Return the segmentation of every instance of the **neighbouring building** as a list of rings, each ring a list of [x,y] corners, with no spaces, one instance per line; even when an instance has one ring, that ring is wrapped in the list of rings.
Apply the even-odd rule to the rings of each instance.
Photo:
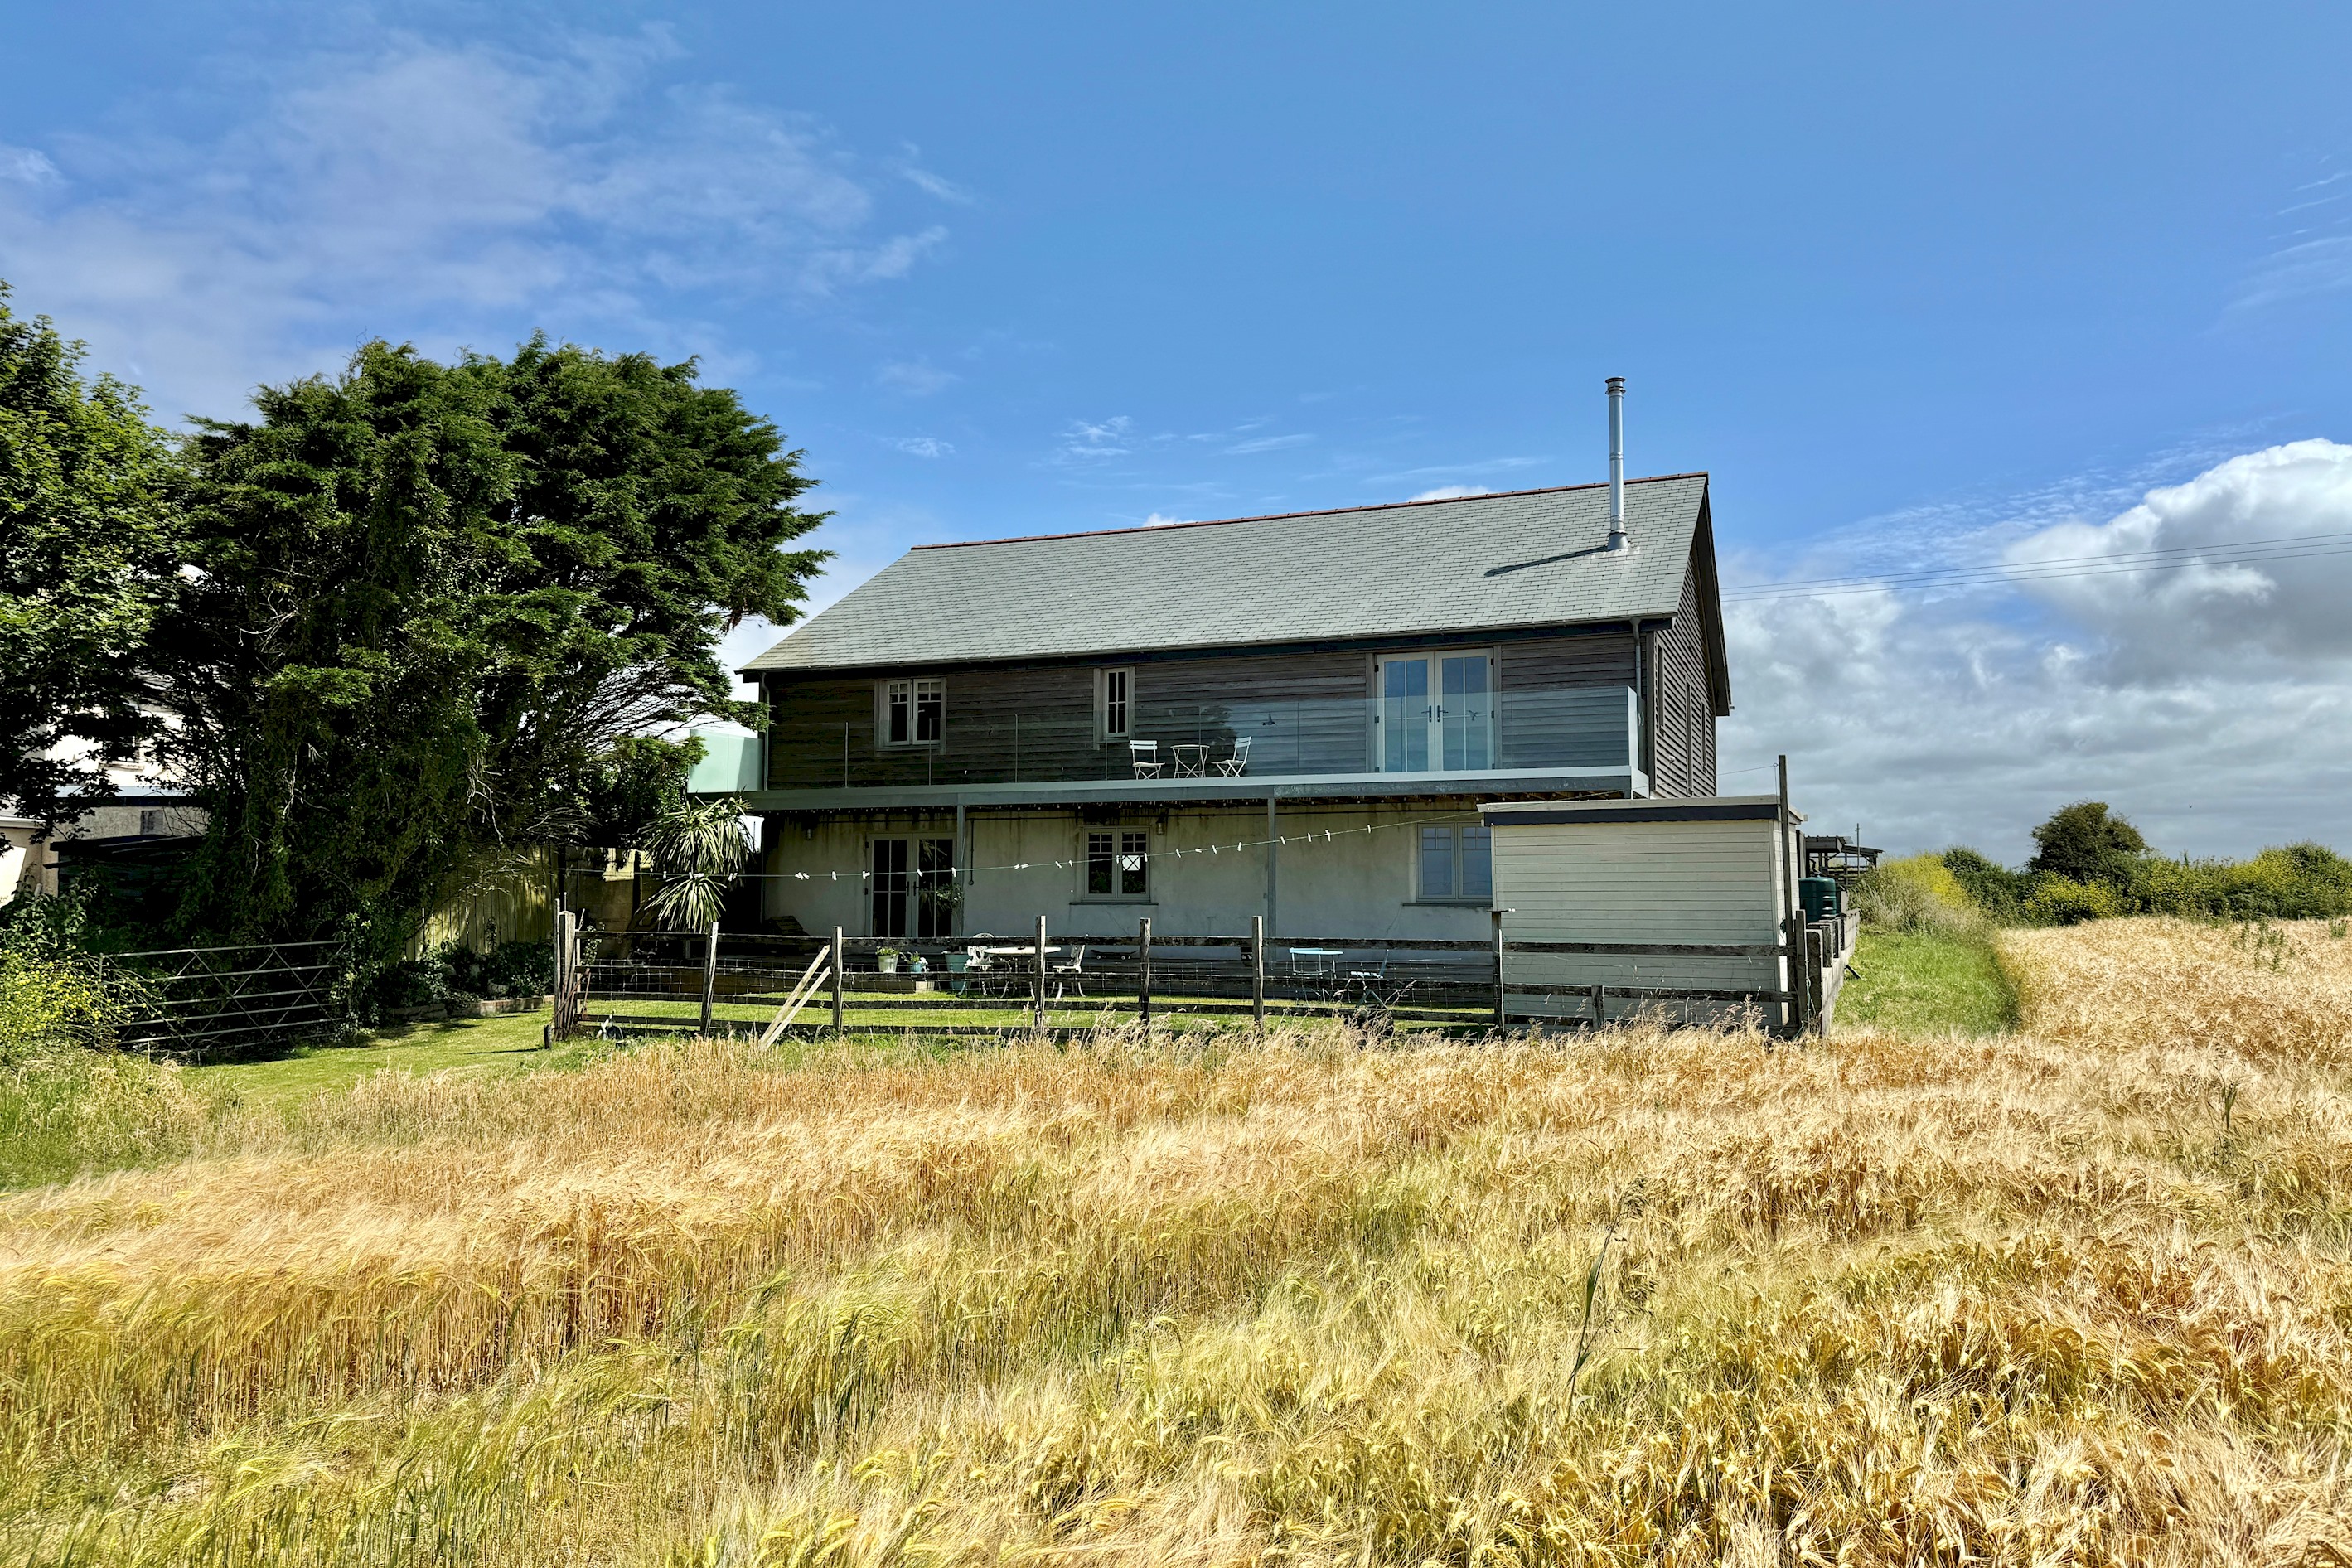
[[[710,733],[696,791],[739,791],[762,820],[762,910],[771,926],[929,941],[1026,932],[1043,914],[1055,931],[1131,931],[1139,914],[1167,933],[1239,934],[1261,913],[1276,935],[1465,939],[1487,933],[1495,873],[1483,806],[1494,803],[1713,796],[1717,788],[1716,725],[1731,706],[1706,475],[1699,474],[1164,526],[918,547],[748,664],[770,721],[761,735]]]

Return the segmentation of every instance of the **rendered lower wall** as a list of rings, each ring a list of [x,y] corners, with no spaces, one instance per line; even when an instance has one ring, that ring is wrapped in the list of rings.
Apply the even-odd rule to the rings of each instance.
[[[961,863],[967,869],[959,934],[1017,938],[1032,931],[1041,913],[1054,932],[1126,933],[1145,915],[1164,934],[1243,935],[1267,908],[1266,816],[1261,806],[1156,816],[1137,813],[1123,822],[1087,822],[1075,810],[971,815]],[[1273,931],[1276,935],[1480,940],[1491,931],[1486,903],[1416,902],[1414,858],[1418,826],[1441,821],[1466,826],[1478,822],[1475,801],[1418,808],[1285,807],[1277,818]],[[764,837],[765,908],[771,920],[789,916],[813,935],[841,926],[849,935],[873,935],[871,901],[864,878],[875,837],[953,837],[953,814],[900,814],[772,821]],[[1089,900],[1083,895],[1085,834],[1105,830],[1147,833],[1151,850],[1150,891],[1146,899]]]
[[[1505,909],[1507,941],[1730,945],[1779,944],[1786,897],[1784,838],[1771,821],[1602,822],[1514,826],[1495,816],[1496,905]],[[1786,962],[1775,957],[1514,953],[1505,960],[1506,991],[1513,1016],[1590,1018],[1584,999],[1510,992],[1511,984],[1710,990],[1781,990]],[[1670,1016],[1688,1019],[1714,1019],[1736,1004],[1657,1004]],[[1622,1017],[1650,1005],[1611,999],[1610,1016]]]

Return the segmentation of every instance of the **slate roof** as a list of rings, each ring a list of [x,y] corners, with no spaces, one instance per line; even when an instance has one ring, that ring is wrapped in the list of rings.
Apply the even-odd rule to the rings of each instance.
[[[1478,631],[1675,616],[1694,544],[1708,528],[1706,475],[1689,474],[1626,481],[1628,552],[1609,553],[1606,484],[1133,529],[917,547],[743,667],[749,671],[922,666]],[[1718,627],[1710,538],[1701,571],[1705,609]]]

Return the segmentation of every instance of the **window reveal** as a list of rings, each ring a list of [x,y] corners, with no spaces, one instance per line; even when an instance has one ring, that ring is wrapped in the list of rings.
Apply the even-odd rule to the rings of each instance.
[[[1087,834],[1087,897],[1148,897],[1150,857],[1147,834],[1142,831],[1095,831]]]
[[[1130,715],[1131,671],[1126,668],[1110,668],[1100,671],[1100,715],[1104,738],[1111,740],[1128,739],[1131,734]]]
[[[925,745],[940,743],[944,729],[944,680],[937,679],[908,679],[884,682],[885,742],[891,745]]]
[[[1492,897],[1491,830],[1483,825],[1459,826],[1424,826],[1420,829],[1419,897],[1424,900],[1490,900]]]

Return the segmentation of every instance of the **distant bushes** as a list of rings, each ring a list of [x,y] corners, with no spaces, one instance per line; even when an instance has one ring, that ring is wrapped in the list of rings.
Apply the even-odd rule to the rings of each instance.
[[[2266,848],[2249,860],[2168,858],[2151,851],[2137,829],[2098,802],[2080,802],[2063,808],[2033,832],[2038,852],[2024,869],[2012,869],[1968,847],[1888,863],[1859,879],[1853,890],[1856,906],[1873,924],[1898,930],[1959,929],[1954,922],[1970,917],[2003,925],[2053,926],[2136,914],[2227,920],[2334,919],[2352,915],[2352,862],[2316,843]]]
[[[1947,863],[1936,855],[1921,855],[1881,864],[1859,879],[1853,889],[1853,905],[1867,923],[1882,929],[1909,932],[1972,935],[1985,923],[1985,916],[1971,900],[1969,891]]]

